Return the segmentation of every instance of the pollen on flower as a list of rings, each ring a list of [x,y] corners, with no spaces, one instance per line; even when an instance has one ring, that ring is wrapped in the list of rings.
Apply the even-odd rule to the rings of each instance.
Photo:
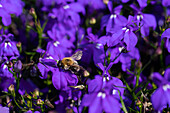
[[[170,89],[170,85],[168,84],[167,84],[163,86],[163,90],[166,91],[169,89]]]

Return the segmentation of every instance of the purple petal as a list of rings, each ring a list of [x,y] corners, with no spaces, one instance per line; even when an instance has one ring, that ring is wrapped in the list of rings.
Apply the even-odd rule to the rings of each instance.
[[[164,78],[170,82],[170,68],[168,68],[165,70],[164,77]]]
[[[96,96],[93,101],[89,107],[89,113],[101,113],[102,112],[102,108],[101,103],[102,105],[101,101],[102,103],[101,97],[98,97]]]
[[[170,38],[170,28],[166,29],[163,33],[162,32],[161,39],[166,38],[164,37]]]
[[[150,27],[153,27],[153,30],[155,30],[157,25],[156,19],[154,15],[150,14],[143,14],[143,19],[146,25]]]
[[[116,14],[120,14],[121,10],[123,6],[121,5],[120,5],[114,8],[115,15]]]
[[[65,77],[66,76],[68,75],[64,75],[67,73],[61,72],[60,73],[59,69],[55,69],[57,70],[53,72],[52,81],[54,86],[57,90],[61,90],[61,89],[66,87],[67,85],[67,81]]]
[[[153,72],[151,76],[153,81],[157,86],[160,86],[164,80],[164,79],[158,72],[154,72],[154,74]]]
[[[72,3],[70,4],[69,5],[71,10],[75,12],[80,13],[81,12],[84,16],[85,14],[85,8],[83,7],[84,6],[78,3]]]
[[[110,12],[111,13],[113,13],[113,6],[112,1],[109,1],[107,5]]]
[[[88,92],[91,93],[97,92],[101,90],[102,88],[103,82],[103,78],[101,76],[97,75],[95,77],[95,79],[94,79],[89,82],[88,83]]]
[[[120,0],[124,3],[126,3],[130,0]]]
[[[114,113],[120,113],[120,108],[118,100],[116,100],[113,96],[107,95],[106,98],[103,99],[102,103],[104,111],[108,113],[112,113],[114,110]]]
[[[90,106],[92,102],[93,102],[96,97],[97,94],[95,93],[91,93],[93,94],[85,94],[83,97],[81,104],[81,106]]]
[[[166,7],[169,6],[170,6],[170,1],[168,0],[162,0],[162,5]]]
[[[163,110],[161,109],[166,108],[168,103],[167,104],[167,99],[163,89],[161,86],[160,88],[159,88],[152,94],[151,98],[152,104],[155,110]]]
[[[125,33],[124,38],[124,42],[126,43],[127,47],[127,49],[128,51],[132,49],[136,46],[138,40],[136,35],[131,31],[129,31]]]
[[[147,6],[147,0],[137,0],[141,8],[142,7],[143,8]]]

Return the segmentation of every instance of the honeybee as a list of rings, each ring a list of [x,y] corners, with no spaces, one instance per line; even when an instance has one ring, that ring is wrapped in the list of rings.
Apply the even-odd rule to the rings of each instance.
[[[77,60],[80,60],[82,56],[82,51],[78,51],[70,57],[66,57],[61,60],[59,60],[57,64],[59,68],[60,67],[61,67],[65,70],[69,70],[76,75],[83,75],[84,77],[88,77],[90,75],[88,71],[78,64]]]

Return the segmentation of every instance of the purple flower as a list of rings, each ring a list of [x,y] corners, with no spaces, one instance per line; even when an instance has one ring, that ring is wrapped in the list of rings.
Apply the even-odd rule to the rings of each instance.
[[[40,54],[44,57],[40,58],[42,57],[39,58],[39,63],[37,64],[37,68],[38,67],[40,72],[41,72],[42,77],[39,78],[46,79],[47,78],[48,72],[53,70],[53,69],[57,67],[57,61],[55,61],[55,59],[46,52],[44,50],[40,49],[38,49],[37,52],[42,53]]]
[[[2,107],[0,104],[0,113],[9,113],[10,112],[8,107]]]
[[[142,7],[143,8],[147,6],[147,0],[137,0],[141,8]]]
[[[170,6],[170,1],[168,0],[162,0],[162,5],[166,7],[169,6]]]
[[[57,90],[64,90],[68,87],[66,86],[73,86],[77,84],[78,82],[77,76],[68,71],[61,71],[63,70],[60,71],[57,67],[54,71],[53,69],[52,81],[54,86]]]
[[[103,1],[104,0],[96,0],[98,1],[94,0],[78,0],[78,2],[84,5],[87,5],[91,7],[92,9],[89,10],[96,9],[104,9],[106,7]]]
[[[8,67],[5,61],[2,65],[1,63],[0,70],[0,77],[4,77],[13,78],[13,74],[8,70]],[[12,68],[9,69],[12,71]]]
[[[16,46],[16,43],[10,40],[12,39],[9,39],[13,37],[13,35],[11,34],[7,34],[9,35],[2,35],[2,37],[0,37],[0,42],[1,40],[0,47],[0,56],[5,56],[12,57],[13,56],[18,57],[19,56],[19,52]]]
[[[47,53],[48,53],[55,59],[63,58],[68,51],[70,50],[70,54],[71,52],[71,48],[75,47],[74,46],[71,40],[70,42],[67,38],[62,35],[59,34],[63,31],[59,31],[57,25],[58,24],[55,24],[52,29],[52,31],[49,31],[47,32],[51,39],[52,40],[48,42],[47,47]]]
[[[165,40],[165,45],[169,53],[170,53],[170,28],[167,29],[162,33],[161,40],[165,39],[164,42]]]
[[[158,90],[157,88],[156,91],[152,94],[151,98],[152,104],[155,110],[157,111],[161,111],[168,106],[166,105],[169,104],[170,106],[170,68],[169,68],[165,70],[165,73],[163,78],[159,73],[155,72],[151,75],[153,82],[158,86]]]
[[[10,14],[16,14],[14,15],[19,16],[22,12],[23,5],[24,5],[22,1],[20,0],[1,0],[0,3],[0,10],[1,14],[0,12],[0,17],[2,17],[2,21],[5,26],[7,26],[11,24],[11,18]]]
[[[85,10],[83,6],[79,3],[72,3],[68,4],[60,5],[58,7],[60,8],[54,8],[52,11],[52,13],[49,13],[49,16],[53,18],[57,18],[59,22],[63,22],[69,26],[75,27],[80,24],[80,17],[78,13],[80,13],[85,14]]]
[[[136,12],[135,13],[135,17],[134,15],[135,20],[137,23],[137,24],[141,29],[142,38],[144,36],[148,36],[149,34],[149,28],[152,27],[154,31],[156,28],[157,24],[155,16],[151,14],[148,14],[142,13],[142,8],[138,9],[135,5],[134,6],[133,4],[129,6],[134,9]]]
[[[93,43],[91,44],[90,44],[83,46],[85,52],[83,53],[85,53],[87,49],[88,54],[85,54],[82,59],[82,61],[84,57],[84,60],[89,61],[89,58],[90,60],[92,56],[95,65],[104,61],[104,56],[105,58],[104,53],[104,48],[102,44],[100,42],[97,35],[95,35],[92,33],[92,29],[90,28],[88,28],[87,31],[88,36],[86,37],[89,39],[89,43]]]
[[[128,51],[132,49],[136,46],[138,40],[136,35],[132,32],[137,29],[136,28],[131,26],[134,26],[133,17],[131,16],[129,16],[128,20],[124,21],[126,22],[121,25],[115,25],[111,32],[112,32],[112,36],[110,37],[103,37],[107,39],[104,40],[110,40],[108,42],[108,46],[114,46],[118,44],[119,43],[121,43],[121,41],[124,37],[124,40],[123,40],[126,44],[127,45],[127,49]],[[103,40],[105,39],[101,39]]]
[[[121,15],[120,14],[122,7],[122,5],[120,5],[116,7],[113,9],[113,5],[111,1],[109,1],[107,5],[108,5],[109,10],[111,14],[110,15],[106,15],[102,17],[101,24],[102,28],[106,26],[106,32],[112,31],[111,30],[115,24],[117,24],[121,25],[125,22],[127,21],[125,17]]]
[[[117,86],[123,86],[123,83],[117,78],[112,77],[111,79],[106,79],[109,81],[104,81],[107,80],[97,75],[94,80],[91,80],[88,84],[88,88],[89,94],[85,94],[82,100],[79,111],[81,112],[83,107],[86,106],[90,107],[89,108],[89,113],[102,113],[103,111],[108,112],[112,112],[119,113],[120,111],[121,104],[119,102],[119,95],[117,90],[119,90],[121,94],[122,95],[123,95],[124,89],[116,87]],[[96,86],[95,84],[96,82]]]
[[[13,77],[10,78],[5,76],[6,77],[2,77],[1,75],[0,89],[2,91],[6,91],[7,92],[10,85],[15,83],[15,78]]]
[[[122,53],[120,54],[121,51],[122,51],[122,47],[115,47],[117,48],[112,48],[114,49],[110,50],[111,55],[110,60],[113,61],[119,54],[121,55],[112,63],[118,63],[120,61],[122,64],[122,69],[123,71],[127,71],[127,69],[130,69],[131,64],[131,60],[134,59],[139,60],[140,56],[139,51],[137,48],[132,49],[130,52],[126,53]]]
[[[67,87],[65,91],[61,91],[61,93],[59,95],[59,100],[55,102],[56,106],[56,110],[59,112],[63,112],[67,110],[67,109],[71,109],[76,113],[78,113],[77,107],[76,107],[78,102],[79,105],[80,101],[79,103],[81,95],[81,91],[80,90],[75,88],[76,89],[68,87]]]

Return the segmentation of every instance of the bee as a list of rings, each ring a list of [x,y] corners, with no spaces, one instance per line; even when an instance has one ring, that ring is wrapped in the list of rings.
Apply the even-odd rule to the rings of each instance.
[[[90,75],[88,71],[78,64],[77,60],[80,60],[82,57],[82,51],[78,51],[70,57],[66,57],[61,60],[59,60],[57,64],[59,68],[60,67],[61,67],[65,70],[68,70],[75,74],[76,75],[83,75],[84,77],[88,77]]]

